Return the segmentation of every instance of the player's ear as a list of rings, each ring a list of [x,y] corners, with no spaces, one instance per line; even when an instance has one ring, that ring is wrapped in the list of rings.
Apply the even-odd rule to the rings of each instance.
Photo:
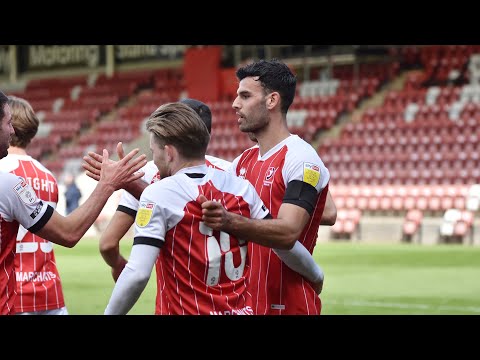
[[[280,96],[278,92],[273,92],[269,94],[269,98],[267,101],[267,108],[270,109],[271,109],[276,106],[280,99]]]
[[[176,151],[175,147],[171,145],[166,145],[165,144],[164,149],[166,156],[166,158],[167,162],[171,162],[174,159]]]

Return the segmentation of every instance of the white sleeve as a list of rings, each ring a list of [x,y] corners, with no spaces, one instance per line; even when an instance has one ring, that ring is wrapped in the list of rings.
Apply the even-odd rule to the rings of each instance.
[[[117,281],[108,304],[104,313],[106,315],[123,315],[128,313],[141,295],[147,284],[156,260],[160,252],[160,248],[148,245],[139,244],[133,246],[128,262],[122,272]]]
[[[34,190],[23,178],[9,173],[2,173],[0,176],[0,214],[6,221],[10,222],[16,220],[25,228],[34,232],[43,226],[50,218],[54,209],[48,210],[49,204],[39,199]]]
[[[324,274],[321,268],[315,261],[309,251],[298,241],[296,241],[294,246],[291,250],[276,249],[272,249],[279,257],[288,267],[301,275],[311,282],[315,283],[324,279]]]
[[[326,186],[330,178],[330,173],[316,152],[309,145],[295,149],[297,151],[288,151],[285,158],[284,166],[282,169],[282,174],[286,187],[291,181],[296,180],[301,181],[309,184],[316,188],[318,194]]]
[[[231,162],[223,159],[208,155],[205,155],[205,159],[211,164],[220,169],[228,172],[231,166]]]
[[[244,197],[249,200],[250,204],[250,217],[253,219],[265,219],[270,213],[268,208],[264,204],[260,197],[253,186],[249,181],[239,178],[238,180],[242,181],[246,183],[248,188],[247,192]]]
[[[138,208],[139,204],[139,202],[135,197],[125,190],[123,190],[121,197],[118,204],[119,207],[122,206],[126,208],[130,209],[136,212]]]

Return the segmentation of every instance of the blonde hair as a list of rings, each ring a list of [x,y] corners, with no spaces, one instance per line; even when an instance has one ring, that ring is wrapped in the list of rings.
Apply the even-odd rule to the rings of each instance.
[[[12,117],[12,123],[15,133],[11,138],[10,145],[13,146],[25,149],[37,133],[39,125],[39,120],[29,102],[24,99],[14,96],[8,96],[8,103],[11,109]]]
[[[186,159],[204,159],[210,136],[206,125],[201,119],[199,115],[189,106],[179,102],[175,102],[162,105],[151,114],[146,124],[146,129],[155,135],[155,139],[160,146],[168,145],[172,145],[176,148],[180,155]]]

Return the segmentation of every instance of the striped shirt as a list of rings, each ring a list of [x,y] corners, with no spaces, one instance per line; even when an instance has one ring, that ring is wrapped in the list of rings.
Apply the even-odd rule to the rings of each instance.
[[[165,297],[162,297],[162,291],[165,287],[164,272],[162,259],[159,255],[156,265],[157,285],[157,290],[155,308],[155,315],[167,315],[171,314],[168,302],[166,301]],[[126,191],[123,191],[117,210],[118,211],[122,211],[135,217],[138,209],[139,203],[136,198]],[[153,161],[150,161],[140,170],[145,172],[145,175],[141,179],[147,183],[152,184],[156,182],[161,178],[157,168]],[[211,156],[205,155],[205,161],[207,166],[221,170],[226,170],[230,167],[231,163],[225,160]]]
[[[244,216],[260,219],[268,216],[268,211],[250,183],[203,165],[180,170],[177,174],[148,186],[142,194],[136,219],[135,234],[135,244],[146,244],[161,247],[160,255],[161,283],[161,297],[169,314],[252,314],[250,297],[246,290],[246,282],[250,269],[246,242],[223,232],[215,231],[203,225],[201,207],[196,200],[200,194],[204,194],[209,200],[214,199],[222,202],[227,210]]]
[[[319,194],[313,214],[298,240],[312,253],[315,247],[320,221],[325,205],[330,175],[317,153],[309,144],[295,135],[291,135],[267,152],[264,156],[260,156],[258,145],[246,150],[233,161],[230,171],[240,177],[250,181],[273,216],[276,217],[283,201],[287,186],[292,180],[302,181],[314,186]],[[251,270],[248,287],[253,299],[253,309],[256,314],[278,315],[283,314],[320,314],[321,308],[321,301],[311,286],[303,277],[286,266],[271,249],[249,241],[249,254],[251,258]]]
[[[36,196],[36,193],[26,180],[10,173],[0,173],[0,275],[0,314],[11,314],[15,313],[14,304],[16,300],[16,291],[17,285],[15,273],[15,264],[16,240],[20,224],[27,230],[35,232],[42,228],[48,221],[52,215],[54,210],[47,202],[43,201]]]
[[[17,284],[17,296],[15,304],[15,312],[31,312],[58,309],[65,305],[61,281],[56,264],[52,243],[28,231],[21,225],[16,236],[16,251],[15,264]],[[8,171],[25,179],[34,190],[38,198],[55,208],[58,201],[58,189],[57,182],[52,173],[36,160],[27,155],[8,154],[8,156],[0,160],[0,166],[3,171]]]

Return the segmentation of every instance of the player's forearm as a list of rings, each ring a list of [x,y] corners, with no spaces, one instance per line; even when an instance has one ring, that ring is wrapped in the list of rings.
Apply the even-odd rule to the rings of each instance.
[[[292,249],[288,250],[278,249],[273,250],[288,267],[301,275],[311,282],[316,283],[320,281],[323,281],[324,277],[323,271],[320,267],[315,261],[313,257],[307,249],[298,241],[296,241]]]
[[[134,305],[142,293],[148,283],[149,277],[138,276],[137,271],[128,266],[128,263],[123,270],[118,280],[114,289],[110,300],[104,312],[105,315],[124,315],[128,313]]]
[[[337,209],[330,192],[327,193],[327,194],[325,207],[321,218],[320,225],[323,225],[332,226],[335,224],[337,215]]]
[[[63,217],[55,212],[50,221],[36,234],[53,242],[66,247],[74,247],[96,220],[107,201],[109,197],[113,194],[114,190],[112,186],[99,182],[94,190],[87,200],[80,206],[67,216]]]
[[[99,182],[90,196],[85,202],[69,215],[65,219],[65,230],[73,233],[73,237],[77,242],[84,235],[97,219],[106,203],[115,190],[112,186]]]
[[[133,245],[129,261],[121,273],[116,284],[109,302],[104,313],[106,315],[127,314],[136,302],[145,288],[151,275],[152,269],[158,256],[160,249],[149,245]]]
[[[123,258],[120,253],[119,244],[120,241],[130,228],[133,222],[133,218],[122,212],[117,211],[114,215],[101,237],[99,243],[99,250],[106,263],[113,268],[117,267],[119,264],[123,264]]]
[[[122,257],[119,250],[119,246],[118,245],[114,248],[110,248],[107,250],[104,249],[100,251],[102,257],[106,263],[108,265],[113,268],[117,267],[122,261]]]
[[[148,185],[148,183],[147,183],[141,179],[128,183],[124,188],[127,191],[138,200],[139,200],[141,195],[143,191]]]
[[[232,213],[228,213],[228,219],[224,227],[223,231],[230,233],[241,239],[254,242],[267,247],[281,249],[290,249],[294,246],[296,239],[301,235],[301,229],[298,229],[298,225],[293,221],[288,221],[284,219],[277,219],[259,220],[251,219]]]

